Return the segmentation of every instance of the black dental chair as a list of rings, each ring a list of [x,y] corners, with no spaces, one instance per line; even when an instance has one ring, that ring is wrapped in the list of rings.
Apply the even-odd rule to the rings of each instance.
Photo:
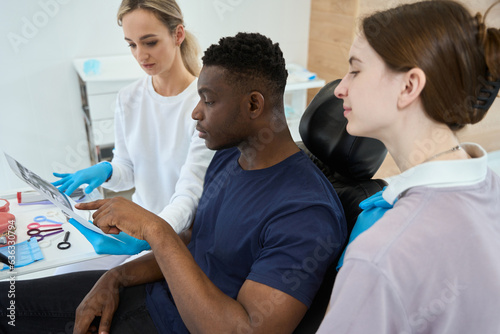
[[[324,86],[317,94],[306,109],[300,121],[299,132],[303,141],[297,145],[307,153],[312,160],[323,172],[332,184],[338,195],[343,206],[347,222],[348,233],[350,233],[358,215],[361,211],[359,203],[382,189],[387,183],[380,179],[371,179],[384,160],[387,152],[385,146],[377,140],[349,135],[346,130],[347,121],[343,115],[343,100],[334,97],[334,91],[340,80],[335,80]],[[338,257],[327,271],[324,281],[304,318],[294,332],[296,334],[307,334],[316,332],[325,314],[330,298],[334,282],[337,272],[335,268],[338,261]]]

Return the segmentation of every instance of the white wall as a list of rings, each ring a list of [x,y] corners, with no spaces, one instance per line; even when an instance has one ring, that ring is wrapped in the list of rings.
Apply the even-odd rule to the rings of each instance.
[[[178,0],[185,17],[186,28],[192,31],[198,38],[203,51],[213,43],[217,43],[220,37],[234,35],[238,32],[259,32],[269,37],[275,42],[279,42],[288,63],[297,63],[303,66],[307,66],[310,8],[311,0]]]
[[[3,1],[0,5],[0,37],[3,43],[0,52],[0,150],[8,153],[39,175],[53,181],[52,171],[64,169],[71,172],[90,165],[85,134],[77,76],[72,66],[72,60],[76,58],[127,54],[129,51],[120,27],[116,23],[116,11],[121,0],[23,0],[22,4],[18,1]],[[310,6],[310,0],[178,0],[183,10],[187,29],[196,35],[203,50],[223,37],[242,31],[263,33],[280,44],[287,60],[305,66],[307,58]],[[11,172],[1,152],[0,159],[0,194],[26,185]]]

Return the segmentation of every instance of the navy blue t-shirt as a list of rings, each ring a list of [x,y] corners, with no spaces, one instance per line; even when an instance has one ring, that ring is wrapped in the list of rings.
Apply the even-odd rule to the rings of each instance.
[[[237,148],[217,151],[207,171],[204,187],[193,227],[192,238],[188,247],[196,262],[213,283],[234,300],[246,279],[264,284],[289,294],[309,307],[322,281],[326,269],[339,254],[347,236],[346,224],[341,204],[332,186],[322,173],[302,151],[269,168],[257,170],[243,170],[238,163],[240,153]],[[147,305],[150,315],[161,333],[187,333],[165,281],[148,284]]]

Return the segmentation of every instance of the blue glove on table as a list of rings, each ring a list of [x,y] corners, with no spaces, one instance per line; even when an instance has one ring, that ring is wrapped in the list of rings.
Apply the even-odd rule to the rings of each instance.
[[[364,210],[358,215],[356,222],[350,235],[347,247],[344,250],[339,260],[337,267],[336,266],[337,271],[342,267],[345,253],[348,246],[355,238],[375,224],[385,213],[387,211],[394,207],[383,199],[382,194],[385,189],[385,186],[383,190],[378,192],[360,203],[359,207]]]
[[[69,196],[82,184],[88,184],[84,191],[86,194],[90,194],[93,190],[110,178],[113,170],[112,165],[108,162],[102,162],[100,163],[85,169],[80,170],[72,174],[67,174],[53,173],[54,176],[62,178],[61,179],[52,183],[54,186],[58,187],[61,192],[63,192]]]
[[[116,238],[124,242],[121,242],[91,230],[85,227],[72,218],[69,221],[73,226],[79,230],[92,245],[96,253],[101,255],[105,254],[116,255],[134,255],[139,253],[144,250],[150,250],[151,248],[149,244],[144,240],[134,238],[123,232],[121,232],[117,235],[112,235]]]

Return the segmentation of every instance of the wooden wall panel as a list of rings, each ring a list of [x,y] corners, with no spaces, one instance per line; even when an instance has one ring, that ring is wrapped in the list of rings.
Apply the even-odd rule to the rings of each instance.
[[[354,26],[358,8],[358,0],[311,0],[311,7],[310,32],[309,44],[308,65],[309,70],[316,73],[327,82],[343,77],[348,69],[348,52],[354,36]],[[319,89],[311,89],[308,93],[309,102]]]

